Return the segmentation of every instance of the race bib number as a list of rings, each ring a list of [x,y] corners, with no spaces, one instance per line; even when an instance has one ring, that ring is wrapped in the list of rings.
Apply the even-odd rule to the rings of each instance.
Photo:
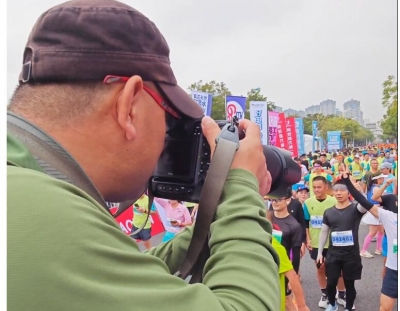
[[[397,255],[398,251],[398,246],[397,239],[394,239],[393,242],[393,254]]]
[[[312,228],[316,229],[320,229],[322,228],[322,224],[323,216],[311,216],[310,223]]]
[[[282,231],[280,231],[273,229],[272,234],[275,239],[280,243],[282,243]]]
[[[353,171],[352,175],[354,176],[352,177],[358,177],[362,174],[361,173],[360,171]]]
[[[335,246],[353,246],[354,244],[353,235],[351,230],[347,231],[332,232],[331,235],[332,245]]]

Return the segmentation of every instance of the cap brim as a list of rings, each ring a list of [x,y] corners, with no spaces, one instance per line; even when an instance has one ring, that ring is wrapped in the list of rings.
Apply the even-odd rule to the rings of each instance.
[[[159,88],[163,95],[168,99],[169,103],[181,113],[186,116],[194,119],[198,119],[203,118],[204,114],[203,110],[198,103],[193,100],[182,88],[177,85],[175,85],[164,83],[154,82]]]
[[[384,175],[382,174],[378,176],[372,178],[372,180],[376,180],[382,178],[387,178],[388,176],[389,175]]]

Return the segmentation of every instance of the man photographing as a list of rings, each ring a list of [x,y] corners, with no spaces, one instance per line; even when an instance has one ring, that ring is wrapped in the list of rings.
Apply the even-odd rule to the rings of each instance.
[[[238,127],[246,133],[233,160],[210,233],[210,265],[205,266],[203,284],[190,285],[174,276],[186,253],[192,234],[192,228],[186,228],[169,242],[162,244],[146,253],[141,253],[135,241],[123,233],[112,216],[97,200],[72,182],[51,176],[52,164],[33,154],[23,138],[10,131],[7,136],[8,254],[8,311],[31,310],[176,310],[279,310],[278,258],[271,244],[271,225],[265,217],[263,200],[259,193],[267,194],[271,186],[271,177],[267,169],[261,143],[259,126],[245,119]],[[169,62],[169,46],[155,25],[141,13],[122,3],[110,0],[77,0],[56,6],[44,13],[33,28],[25,48],[19,84],[11,100],[8,118],[18,120],[17,128],[23,126],[45,138],[46,147],[55,149],[67,158],[65,164],[82,171],[104,201],[112,202],[135,201],[141,196],[162,152],[167,131],[171,131],[177,119],[201,119],[203,110],[178,86]],[[211,118],[202,119],[202,130],[213,152],[220,129]],[[29,235],[21,227],[30,228]]]

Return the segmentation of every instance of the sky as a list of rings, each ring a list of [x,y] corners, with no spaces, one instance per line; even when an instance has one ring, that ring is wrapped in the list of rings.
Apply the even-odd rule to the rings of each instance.
[[[279,106],[299,110],[327,99],[335,100],[339,109],[343,111],[343,103],[350,99],[360,100],[365,119],[378,122],[385,112],[381,104],[383,82],[390,75],[397,76],[397,0],[391,0],[250,0],[244,1],[200,0],[123,0],[129,5],[142,12],[157,25],[170,46],[172,67],[179,83],[185,89],[192,83],[201,80],[205,82],[213,80],[226,83],[233,95],[244,95],[252,88],[260,88],[262,94]],[[14,0],[7,3],[7,97],[10,98],[17,84],[25,44],[31,29],[40,14],[63,1],[47,0]]]

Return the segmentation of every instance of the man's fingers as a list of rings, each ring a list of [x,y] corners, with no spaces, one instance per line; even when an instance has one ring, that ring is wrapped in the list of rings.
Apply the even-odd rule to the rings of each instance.
[[[239,129],[240,131],[244,131],[246,133],[246,137],[249,137],[261,140],[261,134],[259,126],[253,122],[249,120],[244,119],[239,121]]]
[[[203,117],[201,125],[202,125],[202,129],[203,133],[207,140],[209,145],[210,145],[211,153],[213,153],[215,149],[216,144],[215,140],[220,133],[221,131],[217,123],[211,118],[207,116],[206,116],[204,117]]]

